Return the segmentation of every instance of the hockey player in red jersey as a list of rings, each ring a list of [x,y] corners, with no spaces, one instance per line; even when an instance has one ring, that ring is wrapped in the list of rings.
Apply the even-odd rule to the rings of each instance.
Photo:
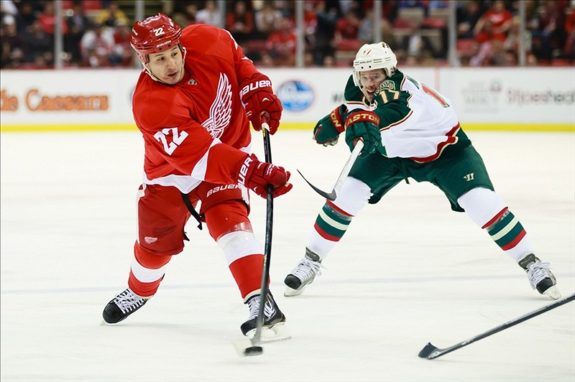
[[[134,24],[130,43],[144,66],[133,95],[133,115],[145,143],[144,181],[139,191],[138,208],[139,237],[135,244],[127,288],[108,303],[103,312],[106,323],[118,323],[143,306],[158,290],[170,259],[182,251],[186,237],[184,227],[190,216],[205,224],[211,236],[221,248],[244,301],[249,307],[250,317],[241,327],[243,334],[249,336],[255,330],[263,265],[262,247],[254,236],[248,215],[249,205],[248,188],[264,198],[267,194],[267,186],[272,186],[274,198],[291,190],[290,173],[281,167],[260,161],[250,151],[250,120],[255,130],[261,130],[263,121],[268,123],[271,135],[277,130],[282,110],[281,102],[274,94],[268,77],[259,72],[226,30],[207,25],[192,25],[182,29],[166,16],[159,14]],[[284,323],[286,319],[269,292],[265,312],[264,328],[271,329]]]

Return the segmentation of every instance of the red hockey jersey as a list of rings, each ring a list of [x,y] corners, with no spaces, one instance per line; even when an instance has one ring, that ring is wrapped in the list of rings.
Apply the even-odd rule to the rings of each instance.
[[[145,144],[144,183],[177,187],[182,193],[188,193],[203,181],[219,184],[236,184],[239,168],[250,149],[251,134],[248,120],[239,97],[240,85],[258,71],[251,61],[245,57],[242,50],[227,31],[208,25],[190,25],[183,30],[181,43],[185,51],[185,75],[178,84],[168,85],[155,81],[144,70],[140,75],[133,97],[133,113],[135,121],[143,136]]]

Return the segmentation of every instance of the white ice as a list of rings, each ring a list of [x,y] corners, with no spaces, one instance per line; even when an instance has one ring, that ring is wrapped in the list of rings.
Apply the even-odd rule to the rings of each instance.
[[[293,171],[294,191],[276,200],[271,271],[273,293],[287,317],[292,340],[266,345],[262,356],[245,358],[237,356],[231,342],[241,337],[239,326],[248,316],[219,248],[191,220],[186,229],[191,239],[183,253],[173,259],[159,292],[145,307],[117,326],[101,326],[101,310],[126,284],[136,232],[136,191],[142,176],[143,146],[138,132],[22,134],[1,134],[1,378],[2,382],[67,381],[170,381],[238,381],[261,382],[304,381],[348,382],[353,381],[518,381],[575,381],[575,302],[565,305],[432,361],[417,358],[418,351],[429,341],[439,347],[450,346],[552,302],[531,289],[525,273],[490,240],[465,214],[453,213],[441,192],[428,184],[401,184],[376,205],[367,207],[354,221],[341,243],[326,259],[324,272],[301,297],[283,298],[283,279],[303,255],[309,231],[323,202],[294,171],[299,169],[320,188],[330,190],[349,154],[343,142],[331,149],[313,144],[310,132],[282,131],[272,137],[273,160]],[[575,292],[575,134],[469,132],[485,161],[496,189],[525,226],[542,260],[550,262],[564,297]],[[252,201],[252,218],[258,237],[264,238],[265,200],[255,197]],[[254,132],[254,150],[263,158],[261,137]]]

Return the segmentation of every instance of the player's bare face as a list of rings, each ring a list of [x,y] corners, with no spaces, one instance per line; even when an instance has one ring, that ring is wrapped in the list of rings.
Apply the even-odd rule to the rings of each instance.
[[[362,91],[364,95],[369,102],[372,102],[375,95],[378,90],[380,85],[387,78],[383,69],[375,69],[372,70],[360,72],[359,77],[360,82],[362,86]]]
[[[177,45],[172,48],[162,52],[151,54],[149,56],[148,70],[159,80],[164,83],[172,85],[181,81],[184,75],[184,65],[183,56],[181,50]]]

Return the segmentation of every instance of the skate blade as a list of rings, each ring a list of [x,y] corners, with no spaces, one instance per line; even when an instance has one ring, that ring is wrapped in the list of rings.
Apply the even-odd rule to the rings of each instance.
[[[268,343],[281,341],[286,340],[291,338],[290,334],[284,323],[279,323],[270,328],[264,327],[262,330],[260,338],[260,343]],[[255,335],[256,329],[254,329],[246,333],[246,337],[251,341]]]
[[[550,299],[557,300],[561,298],[561,294],[558,289],[555,285],[553,285],[544,292],[543,294],[550,298]]]
[[[302,292],[302,290],[295,290],[288,287],[288,288],[285,289],[284,293],[284,297],[294,297],[300,295]]]
[[[305,287],[303,287],[299,289],[294,289],[288,286],[287,285],[284,291],[284,296],[287,297],[292,297],[299,296],[303,291]]]

